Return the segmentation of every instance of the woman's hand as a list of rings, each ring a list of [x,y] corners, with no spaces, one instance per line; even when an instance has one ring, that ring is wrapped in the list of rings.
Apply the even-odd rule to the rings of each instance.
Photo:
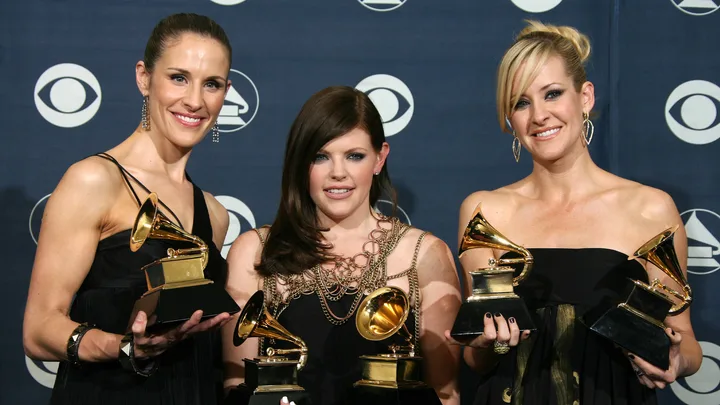
[[[669,336],[671,344],[669,352],[670,365],[668,370],[663,370],[650,364],[646,361],[631,353],[626,353],[637,376],[642,385],[652,389],[657,388],[662,389],[676,380],[679,372],[681,359],[680,346],[683,337],[678,333],[674,332],[671,328],[666,328],[665,332]]]
[[[134,353],[136,358],[142,359],[152,357],[159,355],[176,343],[181,341],[194,334],[212,329],[224,325],[230,318],[229,313],[223,313],[201,322],[203,312],[197,309],[189,319],[181,325],[157,335],[152,334],[146,335],[147,316],[143,311],[139,311],[131,328],[134,336]]]
[[[469,346],[475,348],[486,349],[492,347],[498,352],[503,350],[504,347],[514,347],[531,335],[529,329],[521,332],[514,318],[510,318],[506,321],[504,317],[498,313],[494,314],[486,313],[484,319],[484,330],[481,335],[469,342],[463,343],[454,340],[450,335],[450,331],[445,332],[446,339],[452,344]]]

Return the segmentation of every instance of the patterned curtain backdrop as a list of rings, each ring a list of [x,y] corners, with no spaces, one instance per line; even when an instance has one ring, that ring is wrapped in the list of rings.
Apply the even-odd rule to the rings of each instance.
[[[720,0],[279,0],[53,1],[27,0],[0,2],[0,106],[7,124],[0,140],[0,210],[5,269],[1,285],[6,318],[0,344],[0,404],[36,404],[48,401],[58,363],[33,361],[24,356],[21,343],[23,314],[40,221],[47,198],[69,164],[121,142],[139,123],[142,100],[134,81],[134,64],[141,59],[150,30],[163,16],[180,11],[210,15],[227,30],[234,48],[231,88],[220,116],[220,144],[203,141],[190,159],[189,172],[200,186],[216,195],[232,216],[223,254],[240,232],[271,222],[278,203],[283,147],[290,125],[303,102],[313,93],[329,85],[348,84],[368,93],[382,114],[391,148],[389,169],[399,192],[402,219],[441,237],[455,250],[458,207],[465,196],[475,190],[496,188],[530,173],[530,159],[513,160],[510,135],[502,134],[495,119],[495,73],[502,54],[527,19],[575,26],[590,36],[594,48],[587,74],[596,85],[596,129],[591,152],[597,163],[616,174],[667,190],[676,201],[688,232],[690,280],[696,294],[691,316],[706,359],[697,375],[678,381],[661,393],[662,404],[720,405],[720,330],[716,322],[720,283],[720,141],[720,55],[715,44],[720,35]],[[465,403],[471,400],[476,377],[467,369],[461,374]],[[387,202],[380,201],[377,208],[387,209]]]

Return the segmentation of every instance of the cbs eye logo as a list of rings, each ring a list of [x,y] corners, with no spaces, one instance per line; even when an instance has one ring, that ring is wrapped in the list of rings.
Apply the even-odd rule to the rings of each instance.
[[[247,0],[210,0],[214,3],[225,6],[231,6],[239,4],[244,2]]]
[[[720,359],[720,347],[710,342],[699,341],[703,354],[702,362],[699,371],[691,376],[678,380],[670,385],[673,392],[684,403],[690,405],[720,405],[720,390],[717,390],[720,383],[720,366],[717,364]]]
[[[710,82],[702,80],[694,80],[683,83],[674,90],[667,99],[665,107],[665,117],[670,130],[679,138],[688,143],[698,145],[708,144],[720,138],[720,121],[718,117],[718,110],[720,106],[720,87]]]
[[[393,76],[385,74],[377,74],[368,77],[359,82],[355,87],[356,89],[366,93],[377,109],[382,118],[385,135],[389,137],[398,133],[404,129],[411,120],[414,110],[414,101],[413,96],[408,86],[399,79]]]
[[[408,0],[358,0],[360,4],[371,10],[381,12],[391,11],[396,9],[402,6]]]
[[[256,228],[256,223],[254,215],[248,206],[240,200],[230,196],[221,195],[215,197],[217,201],[221,203],[227,210],[229,215],[229,224],[228,228],[221,252],[222,257],[226,258],[232,244],[238,236],[242,233],[243,223],[249,225],[250,229]]]
[[[517,7],[527,12],[534,13],[540,13],[548,11],[554,8],[562,2],[562,0],[511,0]]]
[[[77,127],[86,123],[96,114],[100,107],[102,95],[99,82],[91,72],[82,66],[70,63],[63,63],[51,67],[41,74],[35,85],[34,94],[34,99],[37,110],[47,121],[56,126],[66,128]]]

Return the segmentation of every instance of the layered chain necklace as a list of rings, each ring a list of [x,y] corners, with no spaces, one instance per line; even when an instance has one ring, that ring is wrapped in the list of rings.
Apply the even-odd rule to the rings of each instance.
[[[373,291],[386,285],[387,281],[387,258],[410,227],[404,225],[396,218],[383,217],[378,218],[377,226],[369,235],[368,240],[363,244],[361,252],[351,257],[337,256],[331,263],[319,264],[299,275],[274,275],[274,282],[270,282],[266,291],[271,297],[271,307],[276,309],[276,319],[292,300],[304,295],[317,294],[325,317],[334,325],[341,325],[351,318],[362,299]],[[355,295],[352,304],[346,315],[338,315],[330,307],[329,303],[339,301],[344,295]],[[278,293],[278,286],[285,287],[283,294]]]

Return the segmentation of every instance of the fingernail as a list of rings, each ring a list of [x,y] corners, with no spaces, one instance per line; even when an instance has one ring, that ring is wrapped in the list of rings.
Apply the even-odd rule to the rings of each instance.
[[[492,318],[492,315],[488,312],[487,314],[486,312],[486,317],[488,318]]]
[[[509,322],[511,323],[515,323],[515,320],[512,316],[510,319],[509,317]]]
[[[635,356],[633,354],[629,354],[628,357],[631,359],[635,359]]]
[[[284,403],[288,403],[288,399],[287,396],[283,396],[285,397],[282,397],[281,402]]]
[[[290,405],[297,405],[293,402],[290,402]]]
[[[674,330],[671,330],[671,334],[674,335],[675,335],[675,334]]]
[[[496,317],[500,317],[500,313],[495,313],[494,316]]]

